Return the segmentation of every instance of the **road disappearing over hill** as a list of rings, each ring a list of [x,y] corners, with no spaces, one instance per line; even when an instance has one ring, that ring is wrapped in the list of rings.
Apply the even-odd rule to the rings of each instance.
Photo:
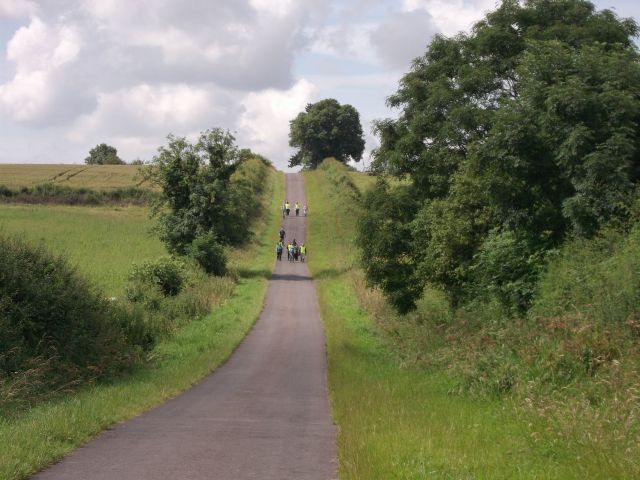
[[[327,392],[325,342],[314,285],[305,263],[287,261],[283,254],[283,260],[277,264],[269,284],[263,312],[252,330],[225,364],[189,391],[131,420],[116,425],[35,477],[39,480],[166,479],[235,479],[331,479],[336,477],[335,428],[331,418]],[[306,218],[292,214],[282,221],[287,239],[306,243]],[[296,202],[305,203],[303,180],[299,174],[286,174],[286,197],[292,205]],[[273,232],[274,258],[277,232]]]

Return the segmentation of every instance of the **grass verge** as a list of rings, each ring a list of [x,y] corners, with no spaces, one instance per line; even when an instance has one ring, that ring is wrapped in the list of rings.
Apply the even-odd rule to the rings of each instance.
[[[276,230],[279,219],[278,205],[284,194],[283,174],[272,172],[270,178],[272,189],[267,201],[266,216],[255,224],[255,245],[233,253],[230,266],[238,281],[230,297],[210,314],[197,321],[190,322],[173,337],[160,344],[153,352],[157,359],[151,366],[140,368],[125,378],[87,388],[77,394],[35,407],[17,418],[0,420],[0,479],[20,479],[25,478],[77,447],[111,424],[130,418],[187,389],[216,368],[229,356],[259,316],[266,291],[268,274],[273,266],[272,246],[267,232]]]
[[[461,394],[452,394],[456,381],[443,370],[418,368],[410,362],[403,366],[392,346],[393,332],[383,332],[370,318],[359,297],[364,290],[361,274],[354,265],[352,238],[355,212],[342,210],[338,205],[358,205],[353,200],[356,189],[345,174],[345,169],[335,162],[325,162],[319,171],[305,173],[306,197],[314,212],[309,217],[309,240],[313,253],[308,264],[316,280],[327,340],[330,393],[334,418],[340,428],[338,442],[340,478],[347,479],[424,479],[480,479],[626,478],[609,463],[593,458],[587,445],[578,453],[559,442],[541,442],[531,433],[545,429],[544,421],[536,425],[536,418],[524,421],[515,403],[508,398],[479,398]]]

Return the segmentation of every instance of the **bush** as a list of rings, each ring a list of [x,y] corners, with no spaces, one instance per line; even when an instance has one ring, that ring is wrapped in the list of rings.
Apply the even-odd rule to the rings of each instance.
[[[43,372],[38,381],[25,386],[30,396],[35,393],[28,388],[44,391],[56,385],[68,385],[99,377],[128,365],[137,352],[128,341],[121,327],[127,321],[126,314],[108,300],[61,257],[54,256],[41,247],[33,247],[17,239],[0,236],[0,355],[0,386],[15,385],[36,366]],[[4,402],[6,389],[0,388],[0,403]]]
[[[577,238],[567,242],[560,251],[557,261],[550,264],[546,272],[541,276],[536,297],[530,313],[532,317],[543,317],[552,318],[578,312],[587,320],[602,325],[622,325],[626,322],[632,322],[639,316],[640,291],[640,224],[630,231],[626,237],[616,229],[606,228],[592,239],[588,240]]]
[[[127,297],[131,302],[139,302],[148,297],[150,293],[156,292],[164,296],[176,296],[182,289],[185,282],[185,276],[184,267],[182,263],[170,257],[164,257],[154,261],[146,261],[139,265],[134,265],[132,271],[129,275],[127,284],[125,288]]]
[[[474,258],[474,264],[471,269],[473,282],[473,298],[495,298],[511,313],[523,314],[529,306],[535,290],[538,276],[544,265],[545,252],[541,250],[533,251],[526,241],[518,237],[515,232],[493,230],[485,239]]]
[[[222,245],[217,240],[217,239],[212,233],[197,236],[188,248],[188,255],[196,261],[207,273],[218,276],[223,276],[226,272],[226,259]]]

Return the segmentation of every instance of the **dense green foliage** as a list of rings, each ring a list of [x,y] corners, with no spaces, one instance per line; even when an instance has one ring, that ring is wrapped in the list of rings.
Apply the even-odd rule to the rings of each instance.
[[[161,189],[162,195],[155,205],[155,211],[160,221],[160,236],[170,252],[185,255],[196,237],[207,236],[209,243],[217,241],[221,244],[240,243],[246,241],[250,227],[245,216],[236,214],[236,210],[242,201],[238,191],[232,187],[231,178],[240,163],[240,154],[232,135],[219,129],[213,129],[202,133],[196,143],[191,143],[185,138],[170,135],[168,145],[159,148],[159,152],[144,172],[145,178]]]
[[[126,311],[108,300],[62,258],[53,255],[41,247],[33,247],[14,238],[0,237],[0,360],[0,394],[5,392],[36,371],[38,377],[22,387],[30,395],[35,396],[38,391],[73,384],[82,380],[99,377],[129,364],[135,352],[135,347],[125,333],[124,323],[131,319]],[[0,404],[9,399],[0,398]]]
[[[163,258],[153,261],[146,261],[139,265],[135,265],[128,278],[130,284],[137,286],[140,285],[149,285],[156,289],[165,296],[175,296],[181,291],[185,282],[184,273],[184,266],[179,262],[171,258]],[[137,297],[135,293],[134,289],[127,289],[127,295],[130,300],[135,301]]]
[[[346,164],[349,160],[360,161],[364,148],[364,141],[362,128],[357,110],[349,104],[342,105],[334,99],[325,99],[313,104],[308,104],[303,112],[290,122],[289,145],[299,149],[291,158],[288,167],[299,166],[310,169],[316,168],[322,160],[328,157],[333,157]]]
[[[535,280],[547,256],[570,234],[589,237],[611,218],[624,217],[640,175],[638,121],[640,117],[640,61],[632,39],[639,31],[633,20],[620,20],[609,10],[598,12],[585,0],[507,0],[474,27],[473,32],[452,38],[436,37],[402,80],[398,91],[388,99],[390,106],[400,109],[399,119],[378,121],[376,128],[382,144],[375,154],[374,169],[411,180],[391,189],[383,180],[364,201],[373,205],[360,225],[360,245],[364,252],[364,264],[369,282],[380,286],[402,312],[414,307],[415,293],[428,284],[443,286],[455,302],[483,295],[495,297],[511,310],[524,311],[531,301]]]
[[[226,270],[226,260],[223,247],[217,241],[215,235],[209,234],[200,235],[195,238],[189,247],[187,252],[188,256],[195,260],[202,269],[209,274],[220,276],[225,274]]]
[[[41,246],[35,247],[14,238],[0,237],[0,331],[0,411],[8,415],[55,395],[74,390],[83,385],[104,378],[109,378],[145,361],[146,355],[158,341],[168,336],[190,319],[207,313],[216,297],[214,293],[220,287],[198,269],[189,269],[171,258],[144,262],[134,268],[125,287],[127,301],[107,297],[63,258],[50,253]]]
[[[91,149],[88,157],[85,158],[85,164],[92,165],[122,165],[126,163],[117,155],[117,149],[104,143],[102,143]]]

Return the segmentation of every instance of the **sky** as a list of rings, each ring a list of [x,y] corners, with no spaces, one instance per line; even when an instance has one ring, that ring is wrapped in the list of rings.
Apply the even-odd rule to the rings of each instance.
[[[385,99],[396,91],[400,77],[409,70],[412,59],[423,54],[436,32],[449,36],[468,29],[497,5],[495,0],[23,0],[0,0],[0,163],[83,163],[90,149],[101,142],[114,146],[124,161],[151,159],[170,133],[195,139],[202,130],[217,127],[233,132],[239,147],[248,147],[272,160],[277,167],[284,170],[293,151],[288,145],[289,122],[308,104],[328,97],[354,106],[360,113],[367,146],[360,168],[369,164],[369,154],[378,144],[371,132],[371,121],[396,115],[385,106]],[[635,0],[595,0],[597,9],[612,8],[619,16],[640,19],[640,3]]]

